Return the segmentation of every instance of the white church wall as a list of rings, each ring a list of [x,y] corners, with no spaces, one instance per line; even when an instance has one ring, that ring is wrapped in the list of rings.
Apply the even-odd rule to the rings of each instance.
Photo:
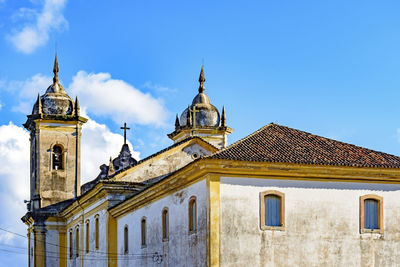
[[[107,218],[108,214],[106,209],[98,209],[98,207],[107,200],[105,198],[96,202],[78,214],[70,218],[69,223],[75,220],[77,220],[74,224],[70,224],[70,226],[67,230],[67,245],[68,249],[67,254],[67,267],[75,267],[82,266],[81,263],[85,266],[107,266]],[[95,223],[97,217],[99,220],[99,247],[95,248]],[[76,257],[76,227],[79,226],[80,240],[80,252],[78,257]],[[89,222],[89,252],[86,252],[86,223]],[[69,231],[72,230],[73,257],[71,259],[69,250],[70,242],[69,237],[70,239]]]
[[[367,183],[323,182],[222,177],[220,190],[221,212],[221,266],[397,266],[400,256],[400,240],[399,236],[400,214],[400,185],[389,184]],[[276,190],[285,194],[285,229],[281,231],[277,230],[260,230],[260,193],[267,190]],[[375,194],[383,197],[384,234],[368,233],[360,234],[359,226],[360,216],[359,204],[360,197],[367,194]]]
[[[46,266],[59,266],[59,234],[58,230],[47,230],[46,235],[45,243],[46,259]]]
[[[178,191],[157,201],[125,215],[117,220],[118,234],[118,252],[119,256],[118,266],[172,266],[176,267],[181,266],[206,266],[207,256],[207,191],[205,179],[183,189]],[[189,234],[188,227],[188,210],[189,200],[192,196],[196,196],[197,208],[197,231],[193,234]],[[167,206],[169,213],[169,240],[165,242],[162,241],[162,210]],[[142,249],[141,242],[141,219],[146,216],[147,228],[147,246]],[[129,240],[129,250],[127,255],[124,255],[124,228],[126,224],[128,226]],[[164,255],[161,263],[157,263],[151,255],[156,252],[159,254]]]

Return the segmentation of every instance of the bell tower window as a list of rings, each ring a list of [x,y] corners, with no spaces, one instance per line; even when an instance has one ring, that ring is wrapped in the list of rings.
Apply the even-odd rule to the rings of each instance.
[[[53,170],[58,170],[63,169],[63,150],[61,146],[60,145],[56,145],[53,147],[52,154],[52,166]]]

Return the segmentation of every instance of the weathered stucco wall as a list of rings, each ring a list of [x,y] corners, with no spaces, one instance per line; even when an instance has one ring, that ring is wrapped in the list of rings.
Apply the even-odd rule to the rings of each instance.
[[[127,255],[119,256],[118,266],[170,266],[172,267],[185,266],[189,267],[194,266],[206,266],[207,262],[206,250],[207,246],[207,199],[206,182],[203,180],[188,187],[132,212],[128,213],[117,220],[118,230],[118,251],[119,255],[124,254],[124,228],[127,224],[129,231],[129,251]],[[197,231],[193,234],[189,234],[188,229],[188,211],[189,197],[195,196],[197,200]],[[162,222],[161,215],[162,211],[166,206],[169,211],[169,241],[162,242]],[[147,222],[147,247],[142,248],[141,243],[141,220],[145,215]],[[164,256],[161,264],[154,262],[152,257],[147,255],[156,252]]]
[[[46,235],[46,241],[45,245],[46,255],[46,266],[59,266],[59,256],[58,258],[59,252],[59,232],[56,230],[47,230]]]
[[[81,212],[74,217],[71,217],[68,222],[69,226],[67,230],[67,245],[68,249],[67,254],[67,266],[72,267],[82,266],[81,261],[84,266],[107,266],[107,217],[108,215],[106,209],[98,209],[99,205],[103,203],[106,199],[102,199],[92,205],[83,211],[84,215],[83,217]],[[76,257],[75,251],[76,239],[75,231],[77,226],[79,226],[80,236],[80,250],[79,257]],[[99,249],[95,248],[95,217],[99,217]],[[89,221],[89,252],[86,254],[86,222]],[[71,229],[72,231],[73,256],[71,259],[69,254],[70,238],[69,233]],[[79,219],[75,223],[71,224],[75,219]]]
[[[168,174],[181,168],[200,156],[209,155],[211,152],[196,143],[185,146],[179,147],[177,149],[171,150],[154,157],[133,168],[125,174],[127,175],[117,179],[122,181],[141,182],[153,178]]]
[[[31,186],[31,198],[35,194],[35,190],[38,189],[41,197],[41,207],[45,207],[45,206],[69,199],[74,197],[75,173],[76,151],[76,141],[75,130],[76,126],[72,125],[63,125],[49,123],[41,126],[40,133],[38,137],[38,153],[39,161],[38,171],[40,179],[38,188]],[[55,144],[61,145],[64,153],[63,162],[63,169],[55,170],[52,169],[52,149]],[[78,156],[78,171],[80,167],[80,160]],[[80,178],[78,172],[78,185],[80,184]],[[78,196],[81,188],[78,186]],[[35,181],[32,181],[31,185],[35,185]]]
[[[276,180],[244,178],[221,178],[221,266],[395,266],[399,265],[400,251],[400,236],[399,232],[400,212],[400,185],[369,183],[352,183]],[[277,190],[285,194],[285,230],[260,230],[260,193],[267,190]],[[384,234],[360,234],[359,227],[359,197],[366,194],[375,194],[383,197]]]

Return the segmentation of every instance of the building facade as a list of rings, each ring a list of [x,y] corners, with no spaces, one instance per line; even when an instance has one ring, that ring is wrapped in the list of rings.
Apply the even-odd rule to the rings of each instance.
[[[227,126],[225,109],[219,112],[205,93],[205,78],[203,68],[200,72],[198,93],[188,107],[176,119],[174,132],[168,135],[173,141],[172,145],[142,160],[132,158],[128,145],[123,144],[119,155],[100,167],[100,175],[88,183],[80,186],[80,129],[87,119],[80,117],[78,100],[72,101],[58,81],[58,64],[56,59],[54,66],[54,81],[43,96],[39,96],[25,126],[31,133],[31,198],[27,212],[22,219],[28,227],[29,266],[394,266],[399,265],[400,179],[400,157],[340,142],[276,124],[269,124],[231,145],[227,145],[227,136],[234,131]]]

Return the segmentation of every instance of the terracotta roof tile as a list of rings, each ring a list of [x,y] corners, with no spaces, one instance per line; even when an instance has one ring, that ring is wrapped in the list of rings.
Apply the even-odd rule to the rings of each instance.
[[[271,123],[263,127],[257,131],[226,148],[215,153],[208,158],[265,162],[278,162],[307,164],[332,165],[362,167],[400,168],[400,157],[368,149],[315,135],[302,131]]]

